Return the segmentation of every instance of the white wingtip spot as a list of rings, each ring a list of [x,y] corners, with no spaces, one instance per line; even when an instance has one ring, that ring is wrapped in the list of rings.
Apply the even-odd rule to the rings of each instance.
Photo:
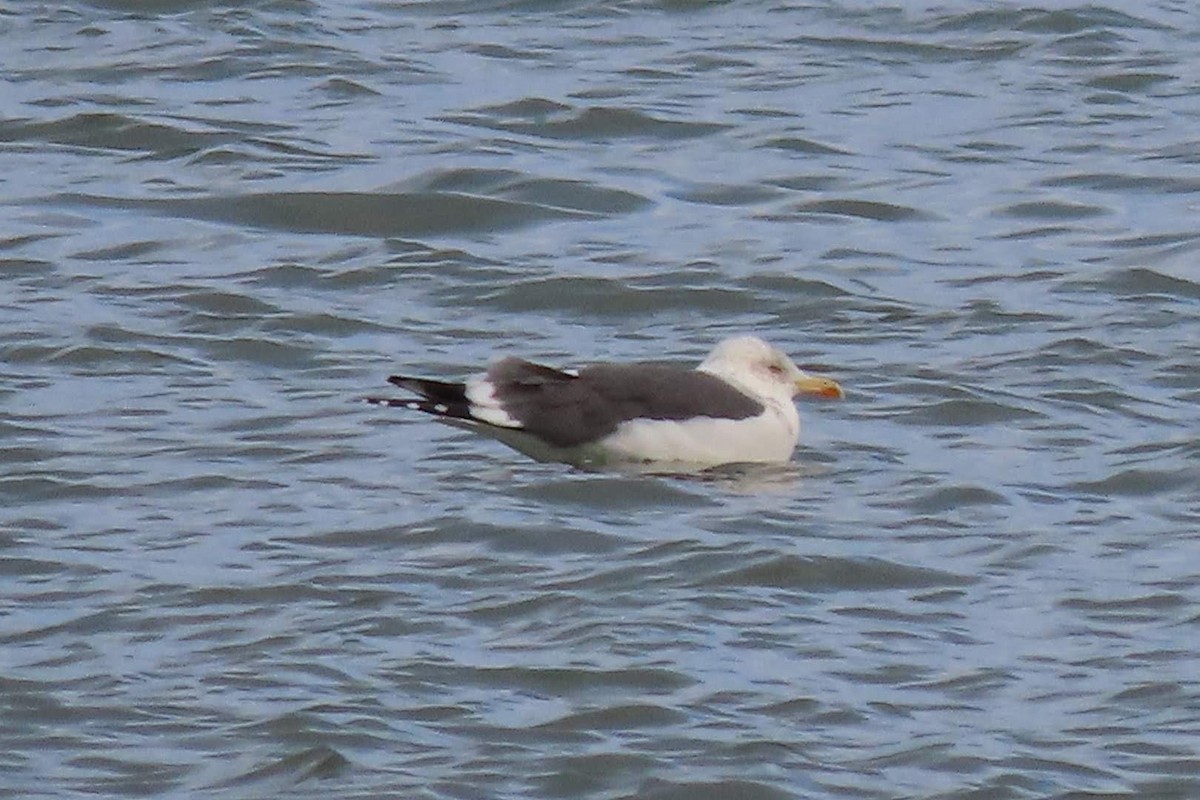
[[[443,414],[447,413],[449,409],[447,405],[438,403],[433,406],[434,411],[438,413]]]

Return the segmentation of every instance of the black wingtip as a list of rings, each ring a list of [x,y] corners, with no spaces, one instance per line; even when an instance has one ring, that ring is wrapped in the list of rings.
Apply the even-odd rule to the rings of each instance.
[[[461,405],[467,403],[466,392],[466,387],[464,383],[439,381],[431,379],[410,377],[401,375],[393,375],[388,377],[388,382],[431,402],[451,406]]]
[[[371,397],[365,397],[364,402],[374,405],[418,411],[435,416],[471,420],[475,419],[470,415],[469,405],[465,403],[445,403],[432,400]]]

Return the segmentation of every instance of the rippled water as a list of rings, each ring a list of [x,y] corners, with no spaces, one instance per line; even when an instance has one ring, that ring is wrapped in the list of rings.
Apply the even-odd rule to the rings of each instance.
[[[0,795],[28,797],[112,796],[526,798],[1190,798],[1200,796],[1200,267],[1200,76],[1194,64],[1200,26],[1190,4],[813,3],[277,2],[79,1],[0,8],[5,53],[0,124]],[[847,387],[845,403],[804,405],[805,438],[791,467],[671,478],[582,473],[522,457],[467,433],[355,402],[395,370],[458,377],[502,350],[561,364],[603,359],[695,360],[732,331],[755,331]]]

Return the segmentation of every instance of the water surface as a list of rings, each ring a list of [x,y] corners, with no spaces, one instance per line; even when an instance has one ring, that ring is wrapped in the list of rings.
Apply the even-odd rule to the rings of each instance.
[[[1181,3],[1035,4],[384,2],[93,2],[15,5],[0,15],[6,47],[0,151],[0,788],[15,797],[149,796],[511,798],[1181,798],[1199,796],[1200,431],[1196,17]],[[670,477],[586,473],[525,459],[468,433],[356,402],[396,370],[458,378],[502,351],[564,365],[604,359],[698,360],[723,335],[754,331],[847,387],[845,403],[803,405],[804,441],[788,468]]]

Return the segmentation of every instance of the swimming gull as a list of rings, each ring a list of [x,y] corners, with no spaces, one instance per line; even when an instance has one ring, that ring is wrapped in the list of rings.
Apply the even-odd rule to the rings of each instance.
[[[485,372],[460,383],[394,375],[389,382],[418,396],[413,399],[370,397],[368,403],[420,411],[489,436],[538,460],[564,462],[583,467],[638,463],[690,465],[700,467],[746,462],[786,463],[799,439],[800,420],[792,398],[802,394],[841,399],[843,391],[835,381],[803,372],[786,355],[755,336],[743,335],[721,341],[696,369],[640,363],[592,365],[577,371],[551,368],[510,356],[493,363]]]

